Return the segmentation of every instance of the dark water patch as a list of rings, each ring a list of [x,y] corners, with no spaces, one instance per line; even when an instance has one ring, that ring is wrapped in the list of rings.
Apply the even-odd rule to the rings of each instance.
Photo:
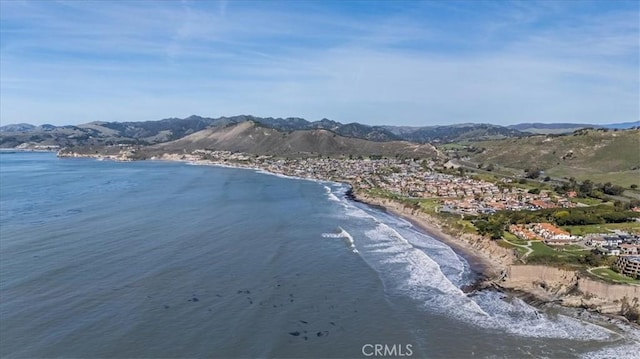
[[[391,343],[414,344],[414,357],[571,357],[623,343],[604,340],[583,340],[593,335],[590,328],[571,327],[563,317],[539,318],[516,299],[509,304],[482,291],[470,299],[459,288],[467,282],[468,265],[446,246],[433,241],[401,221],[373,209],[328,200],[323,183],[278,178],[242,170],[152,162],[127,163],[60,160],[49,154],[3,155],[0,177],[0,284],[3,293],[0,303],[0,357],[281,357],[361,357],[364,343]],[[343,241],[320,236],[324,233],[335,233],[340,226],[350,233],[360,254],[345,249]],[[459,317],[477,310],[469,300],[477,301],[495,325],[469,324],[477,317]],[[428,305],[434,299],[445,308],[450,301],[457,312],[437,311]],[[558,328],[577,328],[563,337],[531,336],[559,332]],[[395,238],[396,234],[378,227],[383,222],[414,246]],[[344,187],[328,184],[342,199]],[[430,290],[430,284],[446,290]],[[530,326],[518,326],[522,319]]]

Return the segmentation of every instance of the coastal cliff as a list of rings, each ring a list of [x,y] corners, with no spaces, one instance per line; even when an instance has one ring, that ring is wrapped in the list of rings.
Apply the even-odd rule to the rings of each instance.
[[[515,261],[516,257],[512,250],[498,246],[494,241],[479,235],[460,232],[452,229],[443,225],[442,221],[419,210],[404,205],[396,201],[377,197],[373,197],[359,191],[353,191],[352,195],[355,200],[369,204],[383,207],[388,211],[394,214],[407,219],[420,227],[428,233],[445,242],[465,254],[466,257],[480,267],[483,273],[490,278],[499,278],[505,275],[508,266]]]
[[[603,313],[617,314],[624,310],[625,304],[631,312],[640,310],[638,303],[640,296],[640,286],[607,283],[584,277],[576,271],[539,265],[510,265],[505,280],[499,283],[500,287],[528,292],[539,300],[559,303],[565,306],[588,308]]]
[[[408,219],[429,233],[462,252],[469,261],[476,265],[488,279],[482,286],[488,285],[524,293],[526,297],[538,303],[556,303],[568,307],[584,308],[606,314],[622,314],[634,321],[636,313],[640,313],[640,286],[606,283],[582,276],[580,272],[541,265],[515,265],[517,258],[513,250],[501,247],[494,241],[479,235],[459,232],[444,225],[442,221],[419,210],[390,199],[374,197],[358,191],[352,191],[353,199],[369,204],[382,207],[391,213]]]

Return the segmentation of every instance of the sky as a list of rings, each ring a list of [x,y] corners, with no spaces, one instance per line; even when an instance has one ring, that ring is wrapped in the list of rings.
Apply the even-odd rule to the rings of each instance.
[[[300,117],[313,121],[325,118],[345,123],[421,126],[474,122],[505,125],[526,122],[616,123],[640,120],[640,2],[636,1],[366,1],[38,1],[0,0],[0,124],[20,123],[65,125],[101,121],[143,121],[196,115],[215,117],[245,114],[263,117]]]

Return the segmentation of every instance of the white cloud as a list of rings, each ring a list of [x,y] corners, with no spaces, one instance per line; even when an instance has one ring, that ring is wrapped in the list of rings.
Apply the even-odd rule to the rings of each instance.
[[[461,7],[446,10],[475,20],[464,28],[453,27],[431,16],[412,16],[412,10],[354,18],[347,14],[328,12],[317,3],[309,4],[320,11],[264,6],[257,8],[222,2],[208,9],[191,2],[92,3],[70,2],[61,7],[29,3],[2,2],[2,43],[0,101],[0,122],[75,123],[96,120],[136,121],[195,114],[210,116],[249,114],[260,116],[301,116],[313,120],[325,117],[345,122],[355,121],[374,124],[423,124],[465,122],[510,123],[536,121],[569,121],[599,123],[638,120],[638,12],[616,11],[600,15],[573,15],[564,8],[538,9],[519,2],[497,17],[488,19]],[[566,23],[557,20],[552,26],[541,26],[536,22],[548,15],[569,17]],[[430,12],[452,6],[447,3],[425,3]]]

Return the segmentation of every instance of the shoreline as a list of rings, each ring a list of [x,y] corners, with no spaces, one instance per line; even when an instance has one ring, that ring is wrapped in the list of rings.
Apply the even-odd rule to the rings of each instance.
[[[431,217],[432,221],[403,209],[400,204],[391,201],[385,202],[381,199],[364,195],[357,192],[351,183],[326,179],[301,177],[273,172],[257,167],[236,165],[225,163],[219,163],[206,160],[194,161],[190,160],[159,158],[154,160],[173,162],[180,162],[192,165],[201,165],[225,168],[244,169],[288,179],[303,180],[319,182],[335,183],[348,186],[346,194],[347,199],[376,208],[408,221],[422,232],[451,247],[455,252],[466,260],[471,270],[480,277],[477,284],[492,280],[502,275],[506,270],[506,264],[498,263],[477,251],[465,241],[443,231],[435,218]]]
[[[502,284],[516,258],[512,250],[500,247],[490,240],[476,234],[462,233],[458,236],[447,232],[442,223],[437,217],[406,207],[402,203],[390,199],[371,196],[356,190],[350,182],[333,178],[309,177],[302,177],[255,166],[244,165],[240,163],[211,161],[192,158],[188,159],[166,154],[162,156],[143,160],[166,162],[180,162],[184,164],[243,169],[284,178],[322,182],[334,183],[349,186],[346,195],[347,199],[374,207],[408,221],[422,232],[451,247],[456,253],[468,262],[470,270],[479,277],[473,284],[462,289],[466,292],[472,292],[478,290],[496,290],[511,296],[517,297],[529,304],[539,309],[547,309],[551,307],[564,308],[573,313],[572,317],[583,321],[587,315],[590,322],[605,323],[616,326],[623,332],[638,330],[638,326],[617,315],[602,313],[583,306],[567,305],[557,300],[552,300],[545,296],[541,296],[538,288],[513,288]],[[81,157],[98,158],[103,156],[88,154]],[[109,158],[116,161],[124,161],[117,158]],[[68,155],[60,157],[77,157]]]
[[[395,201],[366,196],[350,190],[347,195],[350,199],[379,209],[403,219],[407,220],[426,234],[449,246],[469,263],[470,269],[480,277],[469,287],[469,292],[488,290],[494,290],[503,293],[509,297],[515,297],[540,310],[551,310],[559,312],[578,320],[604,327],[608,329],[615,328],[617,333],[625,337],[640,338],[640,326],[617,314],[608,314],[590,310],[586,308],[564,305],[555,300],[549,300],[542,297],[536,291],[519,288],[504,287],[497,282],[505,276],[508,264],[498,262],[485,255],[480,251],[476,251],[474,247],[463,239],[457,238],[453,235],[445,232],[438,226],[436,218],[430,217],[431,221],[425,218],[426,214],[415,214]],[[461,288],[466,292],[465,288]]]
[[[407,220],[426,234],[443,243],[451,247],[454,251],[468,262],[472,271],[481,276],[484,281],[492,281],[501,277],[506,271],[508,264],[491,257],[472,245],[467,241],[452,234],[445,232],[436,218],[422,214],[416,214],[414,210],[406,209],[403,205],[392,200],[384,199],[373,197],[353,191],[348,193],[352,200],[371,206],[379,208],[393,215]]]
[[[198,160],[182,158],[178,155],[165,155],[146,160],[165,162],[176,162],[191,165],[207,166],[250,170],[256,172],[288,179],[304,180],[318,182],[335,183],[348,186],[346,198],[373,207],[377,207],[386,212],[408,221],[422,232],[451,247],[455,252],[466,260],[471,270],[480,277],[477,284],[481,284],[492,281],[504,275],[508,264],[500,262],[486,255],[482,251],[475,248],[468,242],[444,231],[436,218],[432,217],[426,218],[426,214],[418,215],[411,211],[404,208],[401,204],[391,200],[373,197],[357,192],[350,182],[331,179],[302,177],[270,171],[265,168],[226,162],[219,162],[208,160]],[[104,158],[103,156],[90,154],[82,157],[97,158]],[[116,158],[108,158],[115,161],[123,161]]]
[[[437,224],[430,222],[423,218],[407,210],[399,209],[400,205],[390,201],[388,203],[376,198],[369,197],[350,190],[347,194],[348,198],[352,200],[381,210],[408,221],[422,232],[451,247],[455,253],[464,258],[468,263],[470,268],[475,274],[479,275],[481,281],[490,279],[502,273],[506,268],[474,251],[469,245],[465,246],[460,239],[456,238],[452,235],[444,232]],[[392,203],[396,205],[389,205]]]
[[[602,313],[585,308],[565,305],[555,300],[550,300],[541,296],[534,290],[504,286],[499,283],[505,276],[515,256],[500,259],[487,253],[486,246],[482,246],[482,242],[491,245],[492,241],[478,235],[468,236],[475,240],[475,246],[467,240],[445,232],[439,219],[422,212],[418,213],[393,200],[369,196],[355,190],[352,184],[346,181],[340,181],[328,179],[299,177],[281,173],[273,172],[263,168],[208,161],[188,161],[176,159],[161,159],[168,162],[181,162],[193,165],[206,165],[216,167],[244,169],[250,170],[263,174],[289,179],[334,183],[349,186],[345,196],[349,200],[367,205],[408,221],[419,230],[450,247],[469,264],[469,268],[478,277],[471,285],[461,288],[464,292],[469,293],[485,290],[493,290],[503,293],[509,297],[515,297],[539,310],[561,311],[566,315],[577,320],[603,327],[616,332],[624,338],[640,339],[640,326],[619,315]],[[510,251],[499,246],[502,251]]]

